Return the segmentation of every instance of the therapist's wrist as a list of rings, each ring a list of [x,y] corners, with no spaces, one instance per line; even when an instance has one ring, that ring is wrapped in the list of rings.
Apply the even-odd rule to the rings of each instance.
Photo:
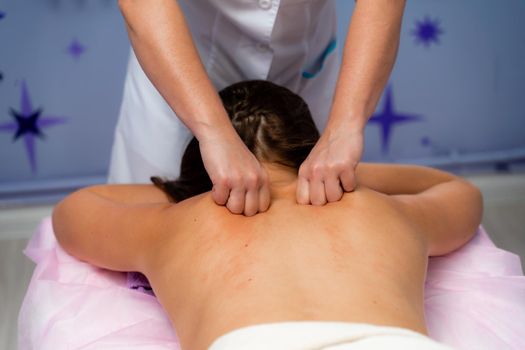
[[[348,114],[346,115],[332,115],[327,123],[326,130],[333,133],[338,132],[336,133],[342,132],[346,134],[363,134],[368,118],[363,114]]]
[[[240,140],[240,138],[235,130],[232,125],[230,119],[224,120],[216,120],[212,123],[206,122],[200,122],[193,133],[199,142],[234,142]]]
[[[192,111],[192,113],[195,117],[187,125],[199,142],[201,142],[212,139],[226,138],[234,138],[237,134],[226,111],[221,104],[219,108],[209,108]]]

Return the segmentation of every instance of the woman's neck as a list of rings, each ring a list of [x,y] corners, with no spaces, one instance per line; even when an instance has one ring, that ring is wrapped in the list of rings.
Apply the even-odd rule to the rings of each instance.
[[[297,182],[297,172],[295,169],[282,165],[275,163],[268,163],[262,162],[261,164],[265,169],[268,175],[270,188],[271,192],[273,198],[286,197],[290,197],[290,193],[295,197],[296,186]]]

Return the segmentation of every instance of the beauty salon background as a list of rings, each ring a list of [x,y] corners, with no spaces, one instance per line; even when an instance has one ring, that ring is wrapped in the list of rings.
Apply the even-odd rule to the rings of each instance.
[[[369,161],[408,162],[442,167],[458,172],[517,171],[524,168],[525,152],[525,31],[523,25],[525,17],[525,2],[517,0],[498,1],[492,0],[444,1],[418,0],[407,2],[398,59],[387,89],[366,129],[366,145],[363,159]],[[9,204],[52,202],[73,188],[104,181],[108,169],[114,127],[117,121],[129,49],[127,34],[115,0],[1,0],[0,9],[0,203]],[[339,0],[339,22],[338,49],[342,48],[354,2],[349,0]],[[33,130],[27,117],[37,118]]]
[[[0,349],[16,349],[18,312],[35,266],[22,252],[41,220],[50,215],[55,201],[78,187],[106,181],[114,128],[118,115],[129,50],[129,42],[116,0],[0,0]],[[406,9],[398,58],[387,90],[367,128],[364,160],[415,163],[442,167],[464,175],[483,190],[485,208],[483,225],[498,247],[514,252],[525,258],[525,1],[521,0],[408,0]],[[338,0],[339,27],[338,48],[343,44],[354,1]]]

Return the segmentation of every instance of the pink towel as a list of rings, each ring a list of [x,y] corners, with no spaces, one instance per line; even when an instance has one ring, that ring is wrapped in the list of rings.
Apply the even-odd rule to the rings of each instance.
[[[64,252],[58,244],[53,233],[50,218],[45,218],[23,252],[37,264],[20,311],[18,323],[18,340],[19,350],[36,349],[42,350],[79,349],[180,349],[176,335],[163,309],[149,290],[147,280],[140,275],[109,271],[81,262]],[[431,337],[450,346],[466,350],[525,349],[525,282],[518,255],[496,248],[481,225],[477,234],[467,245],[447,256],[430,259],[425,292],[426,317]]]

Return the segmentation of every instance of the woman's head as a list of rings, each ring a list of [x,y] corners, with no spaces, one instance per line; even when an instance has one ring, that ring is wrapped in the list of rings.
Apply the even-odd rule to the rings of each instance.
[[[236,131],[248,148],[260,162],[276,163],[289,167],[298,171],[299,167],[306,158],[319,138],[319,133],[315,125],[307,105],[303,99],[286,88],[267,81],[254,80],[237,83],[225,88],[219,92],[220,97]],[[157,177],[152,177],[152,181],[169,195],[174,201],[180,201],[212,189],[212,185],[203,164],[197,139],[193,138],[188,145],[182,159],[180,177],[174,181],[164,181]]]

